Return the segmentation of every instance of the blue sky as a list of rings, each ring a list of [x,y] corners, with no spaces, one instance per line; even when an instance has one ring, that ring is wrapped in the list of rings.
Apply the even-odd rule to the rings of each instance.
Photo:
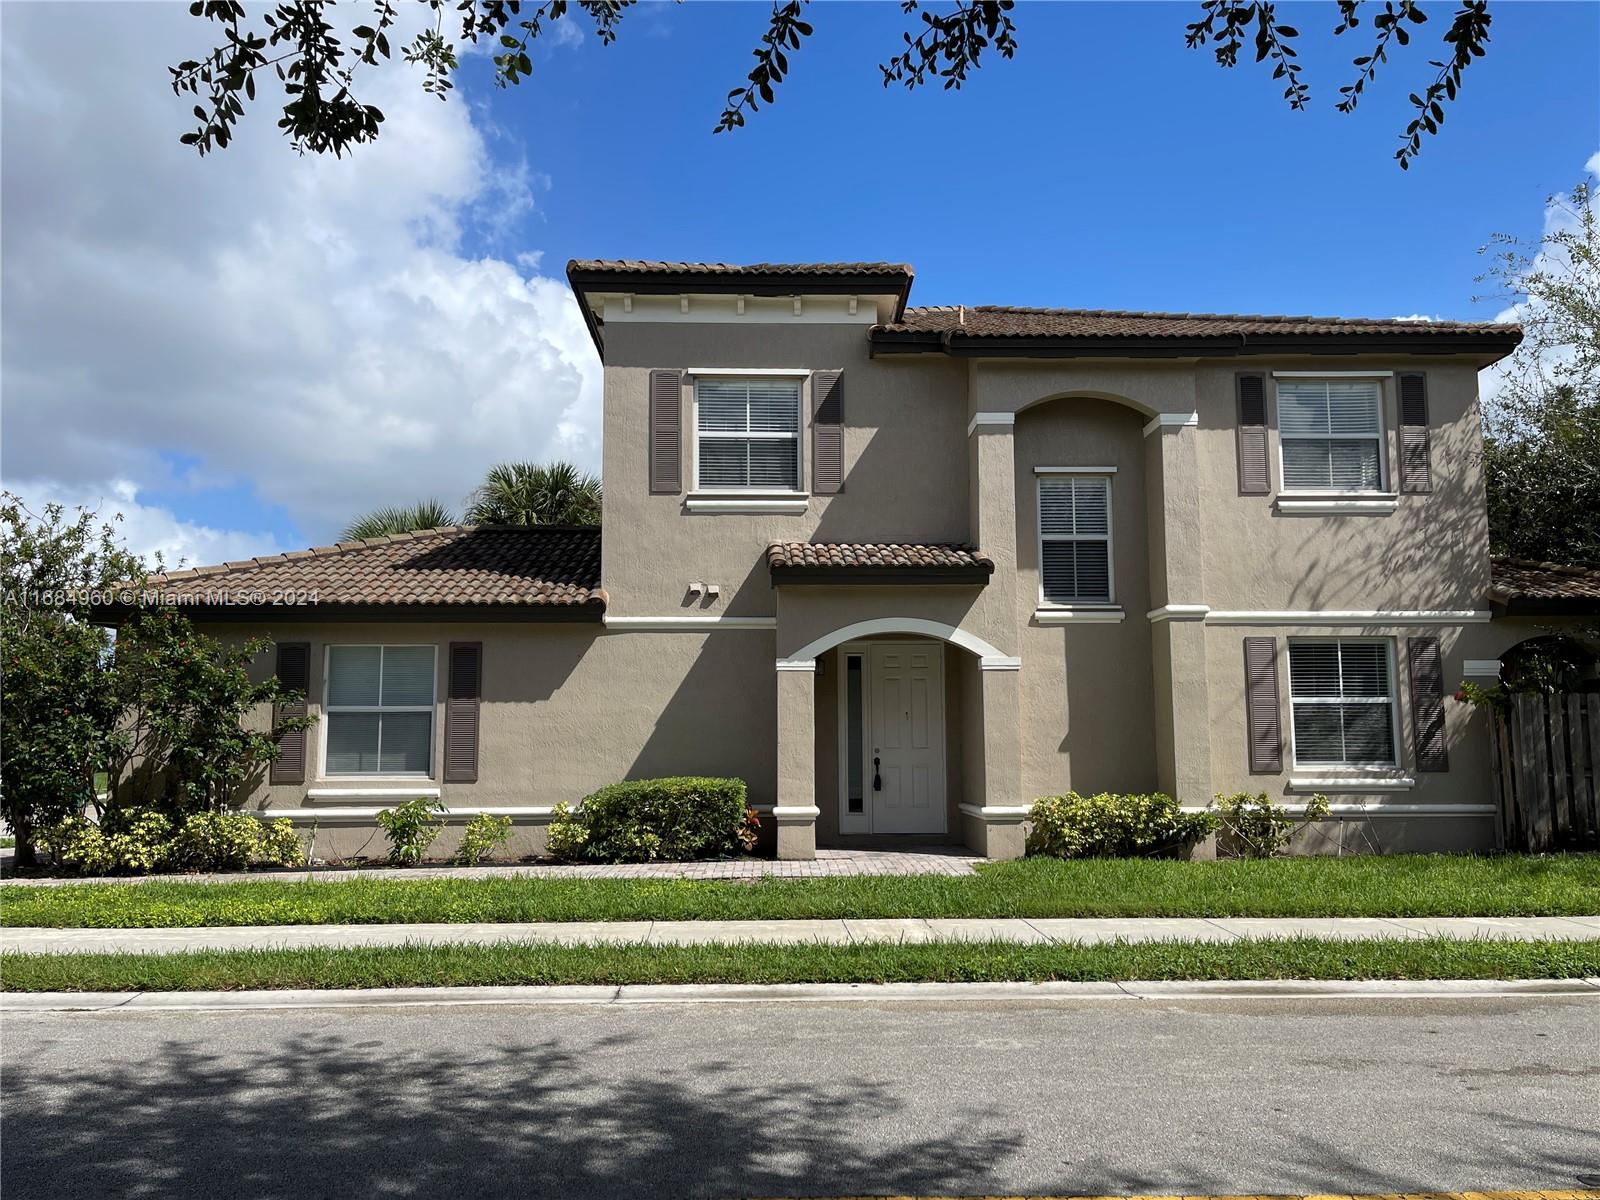
[[[204,563],[329,541],[360,511],[432,495],[455,506],[494,460],[565,458],[598,468],[600,369],[562,278],[569,256],[760,261],[888,259],[916,266],[915,302],[1493,319],[1499,306],[1472,304],[1481,245],[1496,231],[1537,237],[1549,194],[1570,188],[1600,156],[1600,3],[1496,3],[1490,55],[1472,67],[1443,128],[1407,173],[1391,157],[1454,6],[1438,3],[1348,118],[1332,109],[1371,28],[1333,40],[1334,0],[1279,6],[1298,29],[1313,107],[1291,113],[1267,70],[1248,63],[1228,72],[1182,42],[1198,4],[1021,4],[1016,60],[989,59],[962,91],[884,89],[877,67],[909,23],[896,3],[813,3],[815,33],[774,103],[733,134],[711,135],[726,90],[741,82],[768,11],[763,3],[645,3],[627,11],[615,46],[552,27],[526,84],[495,89],[483,54],[468,55],[449,103],[422,96],[413,70],[396,60],[367,89],[389,116],[378,144],[342,161],[295,158],[260,105],[228,150],[201,160],[177,144],[192,104],[165,88],[166,65],[204,51],[209,30],[177,4],[113,4],[97,9],[97,76],[81,89],[81,44],[45,4],[0,3],[4,293],[0,476],[26,498],[122,511],[135,548]]]
[[[913,301],[1471,317],[1478,247],[1492,231],[1538,232],[1544,195],[1571,186],[1600,145],[1600,4],[1496,4],[1490,55],[1473,67],[1444,128],[1407,173],[1391,157],[1410,112],[1406,93],[1423,87],[1453,6],[1436,4],[1409,49],[1399,50],[1351,117],[1332,109],[1372,26],[1333,39],[1334,4],[1282,5],[1298,29],[1314,102],[1310,112],[1290,112],[1266,70],[1249,63],[1225,72],[1206,50],[1187,50],[1182,36],[1197,4],[1022,4],[1016,15],[1020,48],[1014,61],[989,60],[961,92],[885,90],[876,69],[908,23],[895,4],[813,4],[814,39],[798,54],[777,102],[732,134],[709,135],[724,92],[740,82],[764,19],[764,6],[723,3],[628,15],[616,44],[550,52],[522,93],[467,83],[466,95],[489,108],[506,133],[496,148],[524,154],[552,183],[516,237],[545,252],[547,268],[576,255],[752,260],[882,259],[911,261],[919,273]]]

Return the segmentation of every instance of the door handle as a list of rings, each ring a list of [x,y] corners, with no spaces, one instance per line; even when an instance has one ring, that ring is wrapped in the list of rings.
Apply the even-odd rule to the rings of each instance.
[[[882,790],[881,780],[881,776],[879,772],[880,760],[879,756],[874,756],[873,762],[874,766],[873,788],[874,792]]]

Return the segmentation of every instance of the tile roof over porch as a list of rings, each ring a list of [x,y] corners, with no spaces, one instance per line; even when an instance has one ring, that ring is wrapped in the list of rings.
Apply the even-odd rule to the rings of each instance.
[[[768,545],[767,562],[774,583],[902,583],[985,584],[994,571],[994,562],[973,546],[955,543],[840,543],[779,542]]]

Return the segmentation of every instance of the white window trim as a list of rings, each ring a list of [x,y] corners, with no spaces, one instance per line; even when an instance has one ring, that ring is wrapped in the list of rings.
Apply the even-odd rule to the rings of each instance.
[[[1038,582],[1035,618],[1043,625],[1045,614],[1083,611],[1117,615],[1106,619],[1122,620],[1116,600],[1113,503],[1114,499],[1113,474],[1104,469],[1085,471],[1064,467],[1036,467],[1035,502],[1036,557]],[[1044,546],[1046,541],[1102,541],[1101,535],[1052,535],[1047,538],[1043,530],[1043,514],[1040,481],[1045,478],[1066,473],[1106,479],[1107,507],[1107,530],[1103,538],[1107,546],[1108,592],[1105,599],[1054,600],[1045,593]]]
[[[692,454],[693,490],[685,500],[690,511],[761,512],[793,512],[798,497],[809,501],[805,447],[810,370],[795,369],[744,370],[744,369],[690,371],[694,375],[709,375],[732,380],[786,379],[796,382],[797,428],[792,437],[796,447],[796,485],[794,489],[768,487],[702,488],[699,475],[701,438],[706,436],[699,427],[699,385],[696,381],[691,388]],[[766,431],[738,433],[722,431],[709,434],[713,438],[748,440],[791,440],[790,434]],[[727,497],[729,501],[719,501],[715,497]]]
[[[1294,769],[1325,774],[1346,774],[1362,772],[1395,772],[1401,766],[1400,709],[1394,638],[1380,637],[1296,636],[1286,639],[1290,710],[1291,761]],[[1388,704],[1390,715],[1393,758],[1389,761],[1337,762],[1304,763],[1299,759],[1294,717],[1295,704],[1337,704],[1370,702]],[[1389,693],[1386,698],[1316,699],[1298,699],[1294,696],[1292,646],[1307,643],[1325,643],[1380,644],[1384,647]]]
[[[413,779],[433,779],[437,759],[436,742],[439,735],[438,702],[439,666],[439,648],[437,644],[419,643],[330,643],[324,644],[323,686],[321,716],[322,733],[318,769],[318,781],[351,780],[370,782]],[[328,718],[335,712],[425,712],[430,713],[430,730],[428,746],[428,771],[421,773],[389,772],[329,774],[327,768],[327,744],[331,723]],[[426,706],[339,706],[335,708],[329,704],[331,649],[336,648],[358,648],[375,646],[382,651],[385,647],[402,648],[428,647],[433,653],[433,702]],[[380,654],[380,696],[381,700],[382,663]]]
[[[1283,451],[1285,441],[1321,441],[1366,439],[1368,435],[1342,435],[1338,437],[1314,435],[1285,435],[1282,430],[1281,409],[1277,387],[1273,389],[1273,415],[1277,440],[1279,495],[1288,499],[1277,501],[1276,508],[1285,513],[1350,512],[1386,512],[1394,510],[1390,500],[1397,501],[1397,494],[1389,489],[1388,417],[1389,391],[1383,380],[1393,372],[1377,374],[1363,373],[1356,376],[1334,372],[1310,372],[1292,376],[1302,380],[1370,379],[1377,383],[1379,426],[1374,436],[1378,446],[1378,487],[1371,489],[1341,489],[1329,488],[1295,489],[1288,487],[1284,468]],[[1386,508],[1354,508],[1346,506],[1352,500],[1378,502]],[[1274,379],[1285,376],[1274,371]]]

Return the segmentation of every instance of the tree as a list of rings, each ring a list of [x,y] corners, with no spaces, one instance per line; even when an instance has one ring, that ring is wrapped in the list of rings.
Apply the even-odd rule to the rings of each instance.
[[[112,596],[119,582],[144,577],[144,565],[122,547],[111,524],[98,522],[95,513],[79,508],[70,519],[61,505],[49,505],[37,516],[12,493],[0,493],[0,695],[0,810],[15,836],[19,866],[34,865],[36,833],[81,812],[96,800],[96,773],[102,769],[119,716],[109,659],[110,635],[89,620],[91,606]]]
[[[387,506],[374,510],[351,521],[341,535],[341,540],[354,541],[453,525],[457,521],[451,510],[438,501],[430,498],[409,506]]]
[[[193,0],[190,13],[217,26],[221,40],[202,56],[169,67],[174,93],[194,95],[196,126],[180,139],[203,154],[227,147],[247,104],[256,101],[259,74],[272,67],[285,95],[279,125],[300,152],[343,154],[378,137],[385,114],[356,96],[357,79],[392,59],[391,35],[398,37],[399,0],[374,0],[348,33],[336,32],[331,19],[336,0],[286,0],[251,22],[239,0]],[[533,72],[528,47],[555,23],[581,12],[603,44],[613,43],[630,0],[545,0],[526,9],[518,0],[417,0],[426,7],[427,27],[399,48],[406,62],[423,68],[423,89],[444,100],[460,65],[458,46],[495,45],[494,79],[502,87],[519,84]],[[885,87],[898,83],[910,90],[941,79],[945,89],[960,89],[988,49],[1009,60],[1017,49],[1013,0],[951,0],[927,10],[916,0],[902,0],[902,12],[917,18],[903,35],[903,49],[879,67]],[[1231,69],[1250,38],[1256,63],[1269,62],[1291,108],[1306,109],[1312,97],[1295,50],[1299,30],[1281,22],[1271,0],[1200,0],[1200,18],[1187,26],[1185,40],[1190,48],[1211,47],[1219,65]],[[1420,152],[1422,139],[1437,132],[1471,62],[1485,54],[1491,21],[1487,0],[1462,0],[1442,38],[1444,53],[1428,63],[1433,78],[1409,98],[1414,111],[1395,156],[1402,169]],[[810,0],[775,0],[744,82],[729,91],[714,132],[738,130],[762,104],[770,104],[814,26],[803,18]],[[1386,0],[1371,20],[1372,35],[1352,62],[1356,76],[1339,89],[1338,111],[1352,113],[1393,50],[1405,47],[1427,18],[1419,0]],[[1363,0],[1336,0],[1338,21],[1331,31],[1336,38],[1361,27]]]
[[[171,607],[153,607],[140,612],[120,629],[114,656],[113,689],[119,716],[115,734],[109,740],[108,769],[111,801],[105,814],[114,825],[121,809],[154,809],[174,818],[197,812],[220,812],[236,805],[243,790],[278,756],[278,739],[286,732],[310,728],[312,718],[277,716],[267,728],[252,728],[250,718],[257,707],[302,699],[284,688],[275,676],[252,680],[251,664],[272,646],[264,638],[228,645],[198,631],[188,619]]]
[[[1499,389],[1485,405],[1484,460],[1493,551],[1538,560],[1600,564],[1600,219],[1590,184],[1580,182],[1569,197],[1550,198],[1546,233],[1533,245],[1508,235],[1497,235],[1482,252],[1491,256],[1490,267],[1479,280],[1497,285],[1496,298],[1510,305],[1523,323],[1524,341],[1502,366]]]
[[[488,471],[483,482],[472,496],[465,520],[472,524],[519,525],[592,525],[600,522],[602,493],[600,480],[563,461],[544,465],[522,462],[497,464]]]

